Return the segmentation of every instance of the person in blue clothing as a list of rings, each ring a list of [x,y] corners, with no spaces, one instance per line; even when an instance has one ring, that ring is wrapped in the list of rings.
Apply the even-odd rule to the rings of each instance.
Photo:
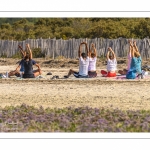
[[[24,59],[30,56],[25,52],[27,51],[23,51],[22,47],[19,45],[18,44],[18,48],[19,48],[22,55],[22,59],[19,63],[19,64],[15,70],[8,73],[8,77],[13,76],[14,76],[14,75],[18,77],[22,77],[24,73],[25,69],[24,71]],[[39,69],[41,67],[32,59],[31,58],[32,65],[36,65]],[[30,50],[29,44],[26,44],[26,46],[28,50],[29,51],[30,51],[29,48]],[[33,69],[32,67],[33,73],[36,73],[37,71],[38,70],[33,70]],[[20,72],[19,70],[20,67]]]
[[[138,76],[139,77],[140,75],[142,79],[141,61],[142,62],[141,56],[136,45],[136,43],[134,40],[133,45],[131,44],[132,49],[131,52],[131,57],[132,57],[129,71],[127,72],[126,77],[128,79],[134,79]]]
[[[23,78],[34,78],[40,75],[41,75],[42,71],[41,73],[41,69],[39,65],[32,60],[32,52],[30,48],[29,44],[26,44],[27,49],[29,53],[25,55],[27,56],[23,57],[25,58],[21,60],[21,63],[24,67],[24,71]],[[33,65],[35,65],[38,69],[33,71]],[[18,66],[17,70],[19,68]]]

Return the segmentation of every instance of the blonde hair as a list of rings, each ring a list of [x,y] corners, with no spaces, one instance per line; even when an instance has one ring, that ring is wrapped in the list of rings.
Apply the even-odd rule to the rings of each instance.
[[[139,57],[140,55],[140,53],[136,51],[134,53],[135,57]]]

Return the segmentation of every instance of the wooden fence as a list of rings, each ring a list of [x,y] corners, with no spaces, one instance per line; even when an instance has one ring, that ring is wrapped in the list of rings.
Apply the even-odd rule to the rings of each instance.
[[[97,53],[99,57],[104,56],[106,55],[107,49],[108,47],[112,47],[116,54],[116,56],[121,57],[125,57],[129,48],[128,39],[124,38],[112,39],[105,39],[101,38],[89,39],[88,38],[82,39],[75,39],[73,38],[68,40],[58,39],[45,39],[39,38],[41,39],[28,39],[24,41],[2,40],[0,40],[0,58],[2,55],[6,55],[7,57],[11,57],[18,52],[18,44],[22,45],[23,49],[25,49],[25,44],[28,43],[29,43],[31,48],[41,48],[41,50],[45,55],[46,56],[50,57],[55,58],[59,56],[63,56],[67,58],[74,58],[78,57],[78,52],[79,44],[84,41],[88,43],[88,45],[89,47],[91,43],[94,43],[96,45]],[[136,41],[138,47],[142,57],[147,58],[145,59],[149,58],[150,54],[150,39],[146,38],[142,39],[130,39]],[[83,46],[83,51],[85,50]]]

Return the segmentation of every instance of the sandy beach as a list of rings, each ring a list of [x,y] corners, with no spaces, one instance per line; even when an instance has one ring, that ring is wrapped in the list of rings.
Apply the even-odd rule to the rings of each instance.
[[[43,78],[35,79],[21,79],[14,77],[6,79],[0,79],[1,88],[0,93],[0,99],[1,107],[21,105],[23,103],[37,107],[42,106],[45,108],[49,107],[53,108],[55,107],[59,108],[66,107],[83,107],[81,106],[97,107],[98,108],[103,107],[111,109],[117,108],[123,110],[150,110],[150,96],[149,92],[150,88],[150,78],[130,80],[126,79],[122,79],[108,78],[101,77],[100,72],[99,74],[100,69],[105,68],[104,64],[97,67],[98,73],[98,77],[91,79],[77,79],[72,75],[69,79],[65,79],[62,77],[68,73],[69,67],[73,67],[76,70],[78,70],[78,67],[76,63],[73,65],[63,67],[59,67],[60,63],[56,66],[49,64],[43,65],[40,63],[43,72],[42,75]],[[0,71],[3,72],[14,70],[17,66],[17,64],[12,65],[8,62],[3,64],[2,60],[0,66]],[[55,75],[59,75],[59,79],[51,79],[53,75]],[[52,75],[46,75],[50,71]],[[121,65],[124,67],[125,63]]]

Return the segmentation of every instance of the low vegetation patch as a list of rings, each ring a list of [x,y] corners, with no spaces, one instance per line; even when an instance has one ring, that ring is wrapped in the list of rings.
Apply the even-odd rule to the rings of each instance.
[[[8,106],[4,108],[1,108],[0,115],[0,131],[3,132],[150,132],[150,111],[135,111],[131,110],[127,111],[122,111],[118,109],[111,110],[102,108],[98,109],[99,108],[81,107],[77,108],[69,107],[61,109],[57,108],[50,108],[44,109],[43,107],[37,108],[23,104],[20,106]]]

